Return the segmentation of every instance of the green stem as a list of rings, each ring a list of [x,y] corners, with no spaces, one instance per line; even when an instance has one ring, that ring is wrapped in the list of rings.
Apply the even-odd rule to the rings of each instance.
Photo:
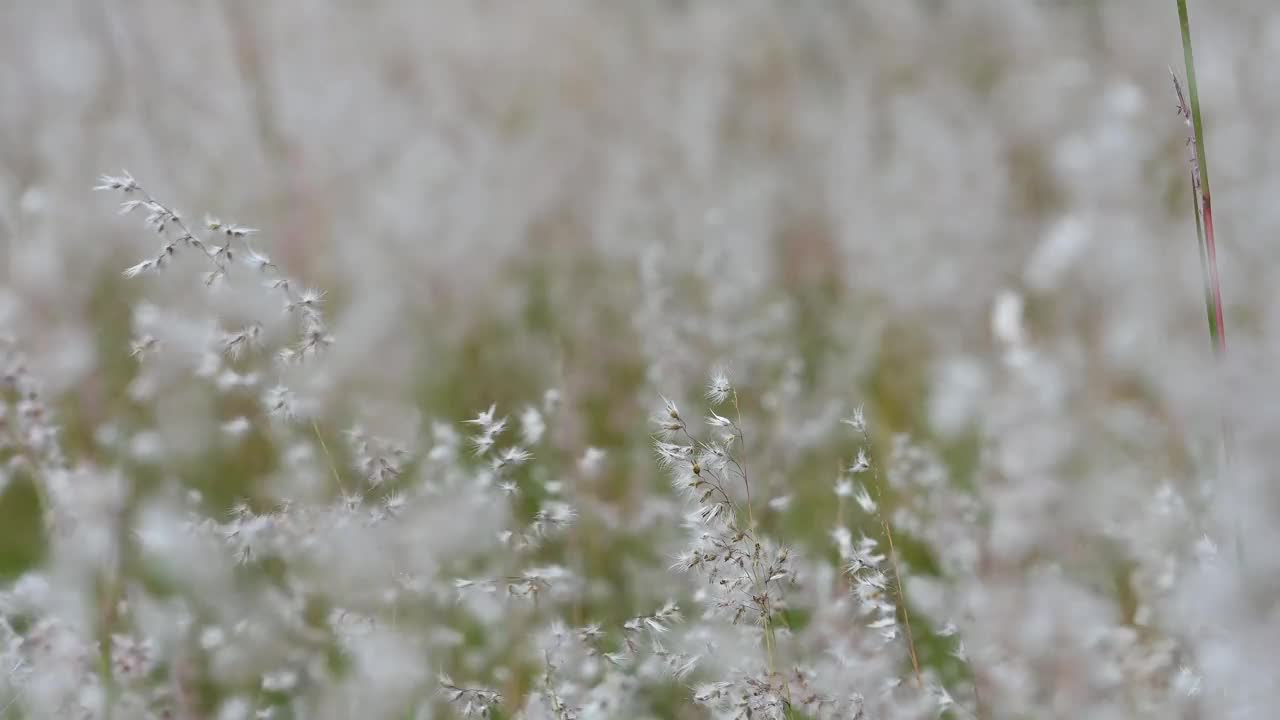
[[[1218,268],[1216,260],[1216,248],[1205,136],[1194,63],[1187,0],[1177,1],[1187,80],[1193,138],[1196,155],[1196,165],[1194,169],[1198,176],[1193,187],[1199,187],[1200,201],[1196,204],[1198,236],[1202,225],[1201,259],[1206,276],[1206,303],[1208,307],[1211,339],[1220,358],[1226,351],[1225,329]],[[1221,418],[1221,453],[1219,461],[1220,474],[1225,474],[1230,466],[1233,443],[1232,427],[1228,417],[1224,414]],[[1245,560],[1240,523],[1237,516],[1234,541],[1237,562],[1243,566]]]
[[[1203,221],[1203,241],[1202,258],[1206,261],[1208,285],[1206,291],[1209,308],[1211,337],[1218,352],[1225,352],[1226,348],[1224,318],[1218,269],[1216,259],[1216,248],[1211,199],[1210,181],[1205,144],[1205,135],[1194,64],[1187,0],[1177,0],[1193,130],[1200,195],[1197,211],[1197,226]]]

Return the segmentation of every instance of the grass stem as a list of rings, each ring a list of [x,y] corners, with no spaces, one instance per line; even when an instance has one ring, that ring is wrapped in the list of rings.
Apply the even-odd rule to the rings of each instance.
[[[1216,256],[1216,245],[1204,128],[1194,62],[1187,0],[1177,0],[1187,83],[1188,97],[1184,98],[1175,76],[1175,85],[1179,98],[1179,111],[1189,123],[1191,135],[1189,143],[1194,147],[1192,162],[1193,192],[1198,195],[1194,207],[1205,287],[1207,313],[1209,320],[1211,341],[1216,352],[1220,354],[1226,352],[1225,326],[1220,281]]]

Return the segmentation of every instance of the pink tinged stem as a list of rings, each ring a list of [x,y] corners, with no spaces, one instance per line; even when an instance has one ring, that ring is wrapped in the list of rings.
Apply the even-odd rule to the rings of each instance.
[[[1212,295],[1218,350],[1225,351],[1226,347],[1224,317],[1216,253],[1214,229],[1210,198],[1206,192],[1203,197],[1203,216],[1206,246],[1210,271],[1210,287]]]
[[[1208,271],[1210,287],[1207,294],[1211,296],[1213,322],[1211,328],[1211,334],[1216,341],[1216,348],[1220,353],[1226,350],[1224,321],[1216,256],[1215,234],[1212,218],[1210,184],[1207,153],[1205,147],[1205,134],[1198,91],[1192,47],[1189,13],[1186,0],[1176,0],[1183,46],[1189,101],[1189,107],[1183,102],[1179,89],[1180,103],[1192,126],[1192,137],[1195,147],[1195,169],[1200,192],[1205,235],[1205,249],[1209,267]]]

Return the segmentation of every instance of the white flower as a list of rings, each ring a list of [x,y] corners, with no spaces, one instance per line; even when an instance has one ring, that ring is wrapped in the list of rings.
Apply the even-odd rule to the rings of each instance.
[[[147,272],[158,267],[158,263],[153,260],[146,260],[130,267],[123,271],[124,278],[133,278],[145,272]]]
[[[678,408],[672,400],[663,397],[664,407],[665,413],[670,419],[678,421],[681,419]]]
[[[223,227],[222,230],[227,236],[238,238],[243,238],[258,232],[258,229],[250,228],[232,224],[228,224]]]
[[[233,359],[237,359],[247,350],[255,346],[262,332],[261,324],[254,323],[236,332],[225,333],[222,340],[223,351]]]
[[[526,450],[518,446],[512,446],[503,451],[500,455],[494,462],[495,470],[509,465],[514,466],[518,466],[523,464],[532,458],[532,454]]]
[[[479,414],[474,419],[465,421],[466,423],[476,425],[484,429],[490,428],[495,424],[494,417],[496,410],[496,404],[492,404],[489,409]]]
[[[541,413],[534,406],[528,406],[523,412],[520,417],[521,429],[521,436],[524,442],[529,445],[535,445],[540,442],[546,429],[546,425]]]
[[[606,452],[600,448],[594,447],[588,447],[578,462],[579,471],[586,477],[593,477],[599,472],[603,465],[606,458]]]
[[[324,291],[311,288],[306,288],[301,293],[298,302],[300,306],[313,307],[319,305],[325,295]]]
[[[877,508],[876,502],[871,497],[865,486],[859,486],[854,497],[855,500],[864,511],[869,514],[875,513]]]
[[[1201,678],[1189,667],[1184,665],[1180,667],[1174,682],[1174,687],[1182,694],[1187,697],[1195,697],[1199,695],[1201,691]]]
[[[724,402],[732,392],[732,387],[726,372],[724,368],[717,368],[712,374],[707,386],[706,393],[706,399],[714,405],[718,405]]]
[[[276,267],[267,256],[256,251],[248,247],[241,259],[245,264],[258,271],[264,271],[269,268],[273,269]]]
[[[154,337],[150,335],[145,335],[136,339],[131,342],[131,356],[141,358],[143,358],[158,346],[159,341]]]
[[[407,503],[407,497],[402,491],[395,491],[388,495],[383,500],[383,504],[389,514],[393,515],[404,509]]]
[[[866,428],[863,405],[859,405],[855,410],[852,416],[841,420],[842,423],[849,425],[857,432],[864,432]]]
[[[855,474],[864,472],[870,468],[870,462],[865,450],[866,449],[860,449],[854,463],[849,467],[848,471]]]
[[[250,421],[244,416],[237,417],[222,424],[222,431],[229,436],[233,438],[240,438],[247,434],[251,427]]]
[[[283,670],[274,673],[270,673],[262,677],[262,690],[269,692],[287,692],[293,689],[297,685],[298,677],[296,673],[290,670]]]
[[[286,386],[278,385],[269,389],[264,395],[262,401],[269,415],[286,419],[291,419],[295,416],[294,395]]]
[[[658,426],[658,433],[660,437],[666,438],[685,428],[684,422],[677,407],[674,402],[664,397],[663,399],[664,407],[662,412],[653,418],[653,422]]]
[[[713,427],[729,427],[733,425],[733,422],[727,418],[721,416],[713,411],[706,420],[707,424]]]
[[[852,480],[846,477],[840,477],[835,484],[835,493],[838,497],[843,498],[852,497],[854,493],[854,486]]]
[[[102,175],[99,179],[99,183],[93,190],[120,190],[127,193],[132,191],[138,189],[138,185],[132,176],[126,170],[119,176]]]

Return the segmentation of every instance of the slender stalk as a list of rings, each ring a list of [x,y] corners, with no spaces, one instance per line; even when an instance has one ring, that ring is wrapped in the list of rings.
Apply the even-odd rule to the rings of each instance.
[[[1176,0],[1182,40],[1188,93],[1185,99],[1175,76],[1174,80],[1179,102],[1179,112],[1189,126],[1190,137],[1188,143],[1191,148],[1193,194],[1200,195],[1194,205],[1202,268],[1205,284],[1206,307],[1209,320],[1211,342],[1220,359],[1227,350],[1222,299],[1216,253],[1216,247],[1204,127],[1196,79],[1187,0]],[[1233,434],[1229,419],[1224,414],[1221,418],[1220,472],[1224,473],[1231,462]],[[1242,536],[1237,518],[1235,545],[1237,561],[1243,563],[1244,555]]]
[[[916,681],[917,687],[923,688],[923,681],[912,632],[910,619],[903,588],[901,575],[896,558],[896,551],[890,526],[881,512],[880,514],[881,523],[887,539],[890,560],[894,573],[896,588],[902,615],[909,653]]]
[[[1213,302],[1213,296],[1210,291],[1211,283],[1206,245],[1202,222],[1198,192],[1197,188],[1193,185],[1192,191],[1193,209],[1202,275],[1202,283],[1205,293],[1205,301],[1208,323],[1210,330],[1211,347],[1216,351],[1219,345],[1217,318]]]
[[[1202,235],[1201,244],[1202,268],[1206,283],[1206,301],[1210,324],[1210,334],[1216,351],[1221,354],[1226,351],[1225,327],[1219,275],[1216,257],[1216,246],[1204,128],[1195,72],[1187,0],[1177,0],[1186,73],[1189,105],[1184,98],[1174,78],[1179,97],[1179,111],[1189,122],[1191,129],[1191,143],[1194,147],[1193,162],[1193,187],[1200,194],[1195,207],[1198,237]]]
[[[1197,156],[1195,145],[1195,131],[1191,113],[1177,75],[1170,66],[1170,73],[1178,101],[1178,110],[1188,128],[1187,143],[1191,169],[1191,195],[1202,276],[1202,285],[1204,289],[1207,318],[1210,331],[1211,348],[1216,351],[1218,347],[1217,325],[1212,293],[1210,292],[1211,280],[1200,208],[1200,191]]]
[[[340,492],[345,496],[346,490],[338,471],[337,466],[320,429],[317,421],[313,419],[311,424],[318,441],[326,458],[327,463],[336,484]]]
[[[745,433],[742,428],[742,417],[736,387],[732,395],[737,422],[734,428],[738,436],[744,459],[741,463],[733,461],[743,479],[746,495],[746,501],[749,533],[754,533],[755,525],[752,509],[749,478],[744,466],[746,450]],[[767,608],[763,618],[765,647],[770,683],[772,683],[776,673],[774,646],[776,642],[775,630],[771,620],[772,608]],[[787,714],[789,718],[793,715],[791,693],[788,678],[783,674],[783,687],[788,709]],[[759,579],[758,551],[753,558],[753,576]],[[766,579],[761,585],[762,594],[767,581]],[[755,547],[760,548],[758,542]]]
[[[744,457],[746,452],[745,443],[745,436],[741,429],[742,427],[742,418],[736,388],[732,391],[733,404],[737,418],[737,429],[741,446]],[[740,468],[744,483],[746,495],[746,502],[748,517],[748,527],[754,530],[755,525],[752,513],[752,505],[749,480],[744,470]]]
[[[898,599],[897,606],[901,611],[909,655],[917,687],[924,688],[922,674],[914,641],[908,609],[890,523],[884,514],[883,495],[877,462],[870,463],[876,490],[876,513],[886,537],[888,548],[888,558],[893,571]],[[871,440],[865,424],[860,429],[866,448],[871,451]]]

